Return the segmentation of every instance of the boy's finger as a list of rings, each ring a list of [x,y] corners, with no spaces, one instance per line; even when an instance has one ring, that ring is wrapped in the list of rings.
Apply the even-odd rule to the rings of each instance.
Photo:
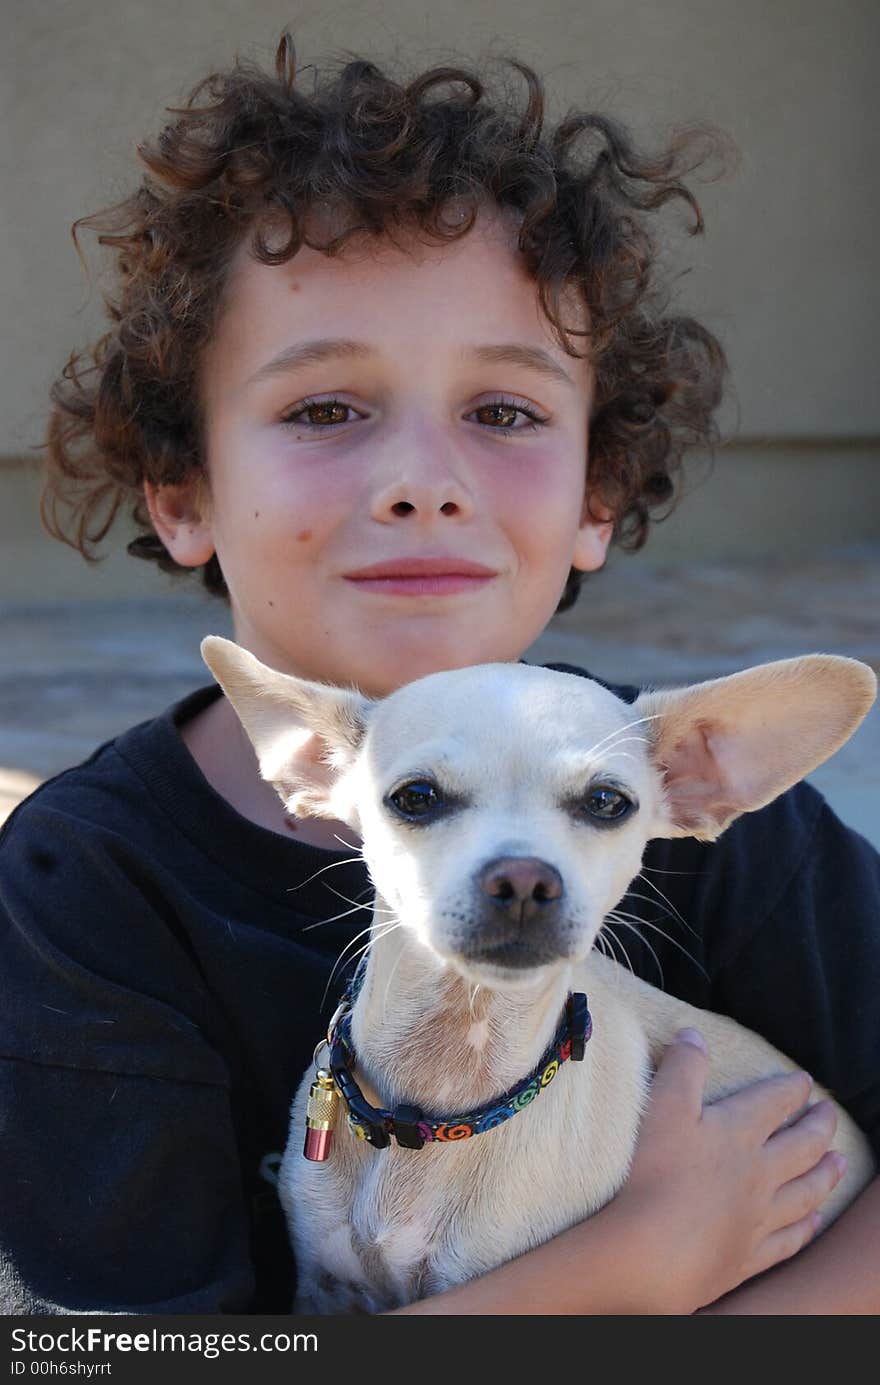
[[[832,1102],[825,1100],[810,1107],[797,1121],[771,1135],[766,1143],[766,1149],[773,1159],[774,1174],[781,1183],[806,1172],[815,1166],[828,1149],[834,1136],[837,1122],[836,1112]]]
[[[812,1086],[812,1078],[805,1071],[776,1075],[758,1080],[713,1104],[713,1109],[729,1117],[761,1142],[765,1141],[803,1108],[809,1097]]]
[[[793,1256],[814,1238],[820,1224],[818,1214],[812,1213],[798,1222],[775,1231],[767,1237],[757,1254],[755,1262],[749,1269],[749,1276],[759,1273]]]
[[[846,1170],[846,1158],[834,1150],[825,1154],[813,1168],[783,1185],[777,1192],[774,1201],[773,1214],[778,1227],[792,1224],[816,1211],[839,1182]]]
[[[682,1029],[676,1033],[673,1043],[665,1050],[656,1071],[652,1085],[652,1106],[656,1107],[658,1102],[669,1104],[680,1103],[686,1113],[695,1119],[699,1118],[702,1108],[708,1057],[705,1042],[701,1033],[694,1029]]]

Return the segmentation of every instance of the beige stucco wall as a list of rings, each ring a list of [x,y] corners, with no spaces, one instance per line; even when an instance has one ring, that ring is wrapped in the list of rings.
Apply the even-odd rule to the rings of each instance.
[[[604,110],[628,122],[640,138],[661,140],[673,124],[708,118],[730,131],[744,152],[740,171],[722,182],[696,188],[707,219],[707,235],[695,243],[682,235],[683,207],[660,214],[669,230],[671,263],[691,270],[679,282],[676,307],[696,313],[722,338],[732,365],[733,390],[721,423],[736,445],[723,453],[679,520],[659,531],[652,555],[677,558],[770,544],[781,525],[788,547],[880,536],[880,401],[876,384],[878,284],[875,253],[880,149],[875,58],[880,14],[874,0],[737,0],[593,0],[547,0],[539,7],[506,0],[385,0],[381,3],[295,6],[276,0],[153,0],[149,6],[103,0],[17,0],[5,28],[2,58],[4,196],[0,205],[0,307],[4,324],[0,386],[0,510],[0,600],[161,589],[154,576],[130,558],[112,562],[97,580],[79,559],[39,535],[32,483],[19,462],[42,434],[47,388],[69,351],[97,332],[101,293],[84,278],[68,233],[72,220],[122,195],[132,186],[134,143],[161,126],[163,106],[175,104],[212,64],[225,64],[236,50],[267,62],[282,26],[290,23],[303,63],[351,53],[400,61],[405,72],[436,63],[512,53],[531,61],[546,77],[554,114],[572,105]]]

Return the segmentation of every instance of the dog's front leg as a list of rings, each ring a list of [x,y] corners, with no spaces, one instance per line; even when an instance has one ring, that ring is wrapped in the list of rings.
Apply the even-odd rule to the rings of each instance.
[[[364,1151],[344,1128],[334,1132],[330,1159],[315,1163],[303,1157],[306,1108],[313,1074],[310,1070],[304,1077],[292,1104],[288,1138],[279,1171],[278,1192],[287,1220],[297,1268],[297,1294],[293,1311],[299,1315],[364,1313],[374,1311],[371,1287],[352,1238],[353,1207]]]

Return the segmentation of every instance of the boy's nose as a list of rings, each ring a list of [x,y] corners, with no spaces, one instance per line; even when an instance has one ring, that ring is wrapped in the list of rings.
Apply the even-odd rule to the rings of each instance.
[[[401,463],[399,457],[393,476],[386,479],[386,484],[378,484],[372,499],[371,509],[374,518],[386,522],[390,519],[411,517],[430,522],[441,516],[463,519],[471,517],[474,509],[473,499],[466,484],[440,456],[418,457],[410,454],[408,462]]]

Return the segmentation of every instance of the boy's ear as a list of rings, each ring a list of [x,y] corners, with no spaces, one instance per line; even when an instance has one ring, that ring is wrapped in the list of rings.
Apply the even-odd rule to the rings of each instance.
[[[597,495],[588,492],[584,504],[584,508],[576,539],[571,566],[581,571],[596,571],[604,565],[614,528],[614,516],[611,510],[602,504]]]
[[[199,566],[209,561],[215,552],[206,483],[201,476],[193,476],[181,484],[156,486],[150,481],[144,481],[144,496],[154,529],[165,547],[177,563],[186,567]]]
[[[231,702],[256,753],[262,778],[273,785],[290,811],[297,816],[328,817],[350,822],[352,808],[337,791],[341,775],[353,762],[362,741],[373,702],[356,689],[309,681],[271,669],[242,647],[220,636],[207,636],[201,643],[202,657]]]
[[[664,803],[654,836],[691,836],[711,842],[740,814],[761,808],[812,771],[847,741],[870,709],[876,695],[877,680],[872,670],[862,662],[840,656],[814,655],[774,662],[682,689],[643,692],[632,706],[636,716],[655,718],[645,723],[654,763],[663,775]]]

